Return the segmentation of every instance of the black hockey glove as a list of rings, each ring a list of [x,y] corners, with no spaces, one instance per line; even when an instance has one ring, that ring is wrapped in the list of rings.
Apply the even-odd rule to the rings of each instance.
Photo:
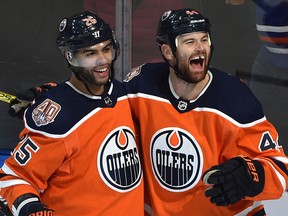
[[[1,198],[0,199],[0,216],[13,216],[11,212],[5,199]]]
[[[58,85],[57,84],[52,82],[50,83],[46,83],[40,86],[29,88],[31,89],[28,89],[22,93],[17,94],[15,99],[10,102],[9,107],[8,113],[12,116],[17,116],[22,119],[25,109],[29,107],[36,97],[43,93],[44,92],[46,92],[53,87]]]
[[[50,209],[46,206],[40,202],[32,202],[27,204],[22,207],[19,213],[19,216],[37,216],[41,215],[50,216],[55,216],[56,214],[54,210]]]
[[[212,185],[212,187],[206,190],[205,193],[206,197],[210,197],[210,201],[218,206],[227,206],[235,203],[245,198],[246,196],[253,197],[261,193],[264,187],[265,179],[264,169],[262,165],[259,161],[251,159],[247,157],[240,157],[240,156],[231,159],[219,165],[214,166],[203,174],[203,178],[202,179],[205,184]]]
[[[42,203],[41,203],[39,199],[36,195],[32,194],[25,194],[17,198],[13,205],[16,210],[16,215],[23,216],[55,216],[56,214],[54,210],[50,209]]]

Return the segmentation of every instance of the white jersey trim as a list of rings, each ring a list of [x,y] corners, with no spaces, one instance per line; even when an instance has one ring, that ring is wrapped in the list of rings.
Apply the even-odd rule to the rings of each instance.
[[[245,216],[254,209],[258,207],[263,204],[262,201],[255,201],[252,206],[250,206],[241,212],[237,214],[233,215],[236,216]]]
[[[287,32],[288,32],[288,26],[274,26],[262,25],[256,24],[256,27],[258,31],[274,32],[280,32],[278,33],[284,32],[282,33]]]
[[[63,134],[53,134],[45,132],[40,130],[36,130],[28,126],[28,125],[25,118],[24,119],[24,124],[26,128],[32,132],[38,133],[48,137],[55,138],[62,138],[66,137],[74,131],[80,126],[87,120],[92,116],[103,108],[95,108],[95,109],[90,112],[90,113],[85,116],[79,121],[70,129],[67,132]],[[116,100],[118,101],[121,101],[127,99],[127,95],[120,97]]]
[[[277,48],[265,46],[270,52],[278,54],[288,54],[288,49],[282,48]]]
[[[221,116],[233,124],[239,127],[243,128],[247,128],[258,124],[265,121],[266,119],[266,117],[265,116],[255,121],[249,123],[243,124],[240,123],[235,120],[229,116],[220,111],[216,109],[203,107],[197,107],[192,111],[203,112],[211,112],[217,114]],[[161,97],[154,96],[142,93],[138,93],[136,94],[128,94],[128,98],[137,98],[137,97],[149,99],[159,101],[164,102],[168,104],[171,104],[169,100],[161,98]]]

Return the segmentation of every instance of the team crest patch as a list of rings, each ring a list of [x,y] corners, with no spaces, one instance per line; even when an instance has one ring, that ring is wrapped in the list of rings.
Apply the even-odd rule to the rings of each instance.
[[[39,105],[32,111],[32,118],[35,123],[38,127],[44,125],[46,125],[53,122],[60,111],[61,110],[61,106],[55,102],[49,99],[47,99],[44,101]]]
[[[154,134],[151,141],[150,148],[151,163],[155,177],[158,181],[161,186],[167,190],[175,192],[182,192],[188,190],[192,188],[198,183],[201,178],[202,171],[203,167],[203,155],[200,146],[194,137],[188,132],[182,129],[178,128],[164,128]]]
[[[59,26],[59,30],[60,32],[64,31],[64,30],[66,27],[67,23],[67,19],[63,19],[60,24]]]
[[[126,127],[119,127],[114,130],[106,136],[105,140],[102,143],[98,155],[97,165],[98,167],[99,173],[102,179],[108,187],[119,192],[127,192],[133,189],[139,185],[141,181],[142,177],[142,170],[139,153],[136,144],[135,137],[133,132],[130,128]]]
[[[126,82],[128,82],[132,79],[140,74],[142,67],[144,64],[143,64],[139,66],[131,69],[129,73],[128,73],[126,77],[123,81]]]
[[[169,10],[164,13],[163,14],[161,18],[161,21],[163,21],[167,19],[170,15],[172,11],[170,10]]]

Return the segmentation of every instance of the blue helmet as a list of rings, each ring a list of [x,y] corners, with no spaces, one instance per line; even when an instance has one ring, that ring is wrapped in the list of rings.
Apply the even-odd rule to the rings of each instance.
[[[210,34],[210,23],[208,19],[204,17],[198,12],[189,8],[185,8],[187,9],[171,10],[167,11],[163,13],[159,22],[157,34],[157,42],[160,47],[163,44],[168,44],[174,52],[176,48],[175,40],[178,36],[186,33],[199,32],[206,32]]]
[[[86,11],[85,12],[78,14],[72,16],[68,18],[64,18],[60,23],[58,30],[58,36],[55,42],[62,51],[75,51],[75,50],[91,46],[102,42],[108,40],[110,40],[113,46],[117,53],[119,53],[119,45],[115,37],[114,33],[110,27],[109,24],[105,23],[102,19],[92,12]]]

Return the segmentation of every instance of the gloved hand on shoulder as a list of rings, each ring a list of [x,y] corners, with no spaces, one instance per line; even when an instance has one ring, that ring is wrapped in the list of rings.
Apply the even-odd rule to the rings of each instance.
[[[23,92],[16,95],[16,98],[10,102],[9,107],[8,113],[12,116],[17,116],[22,119],[24,112],[32,103],[34,100],[36,98],[44,92],[46,92],[50,90],[53,87],[57,86],[57,83],[49,82],[51,83],[46,83],[40,86],[38,86],[30,88]]]

